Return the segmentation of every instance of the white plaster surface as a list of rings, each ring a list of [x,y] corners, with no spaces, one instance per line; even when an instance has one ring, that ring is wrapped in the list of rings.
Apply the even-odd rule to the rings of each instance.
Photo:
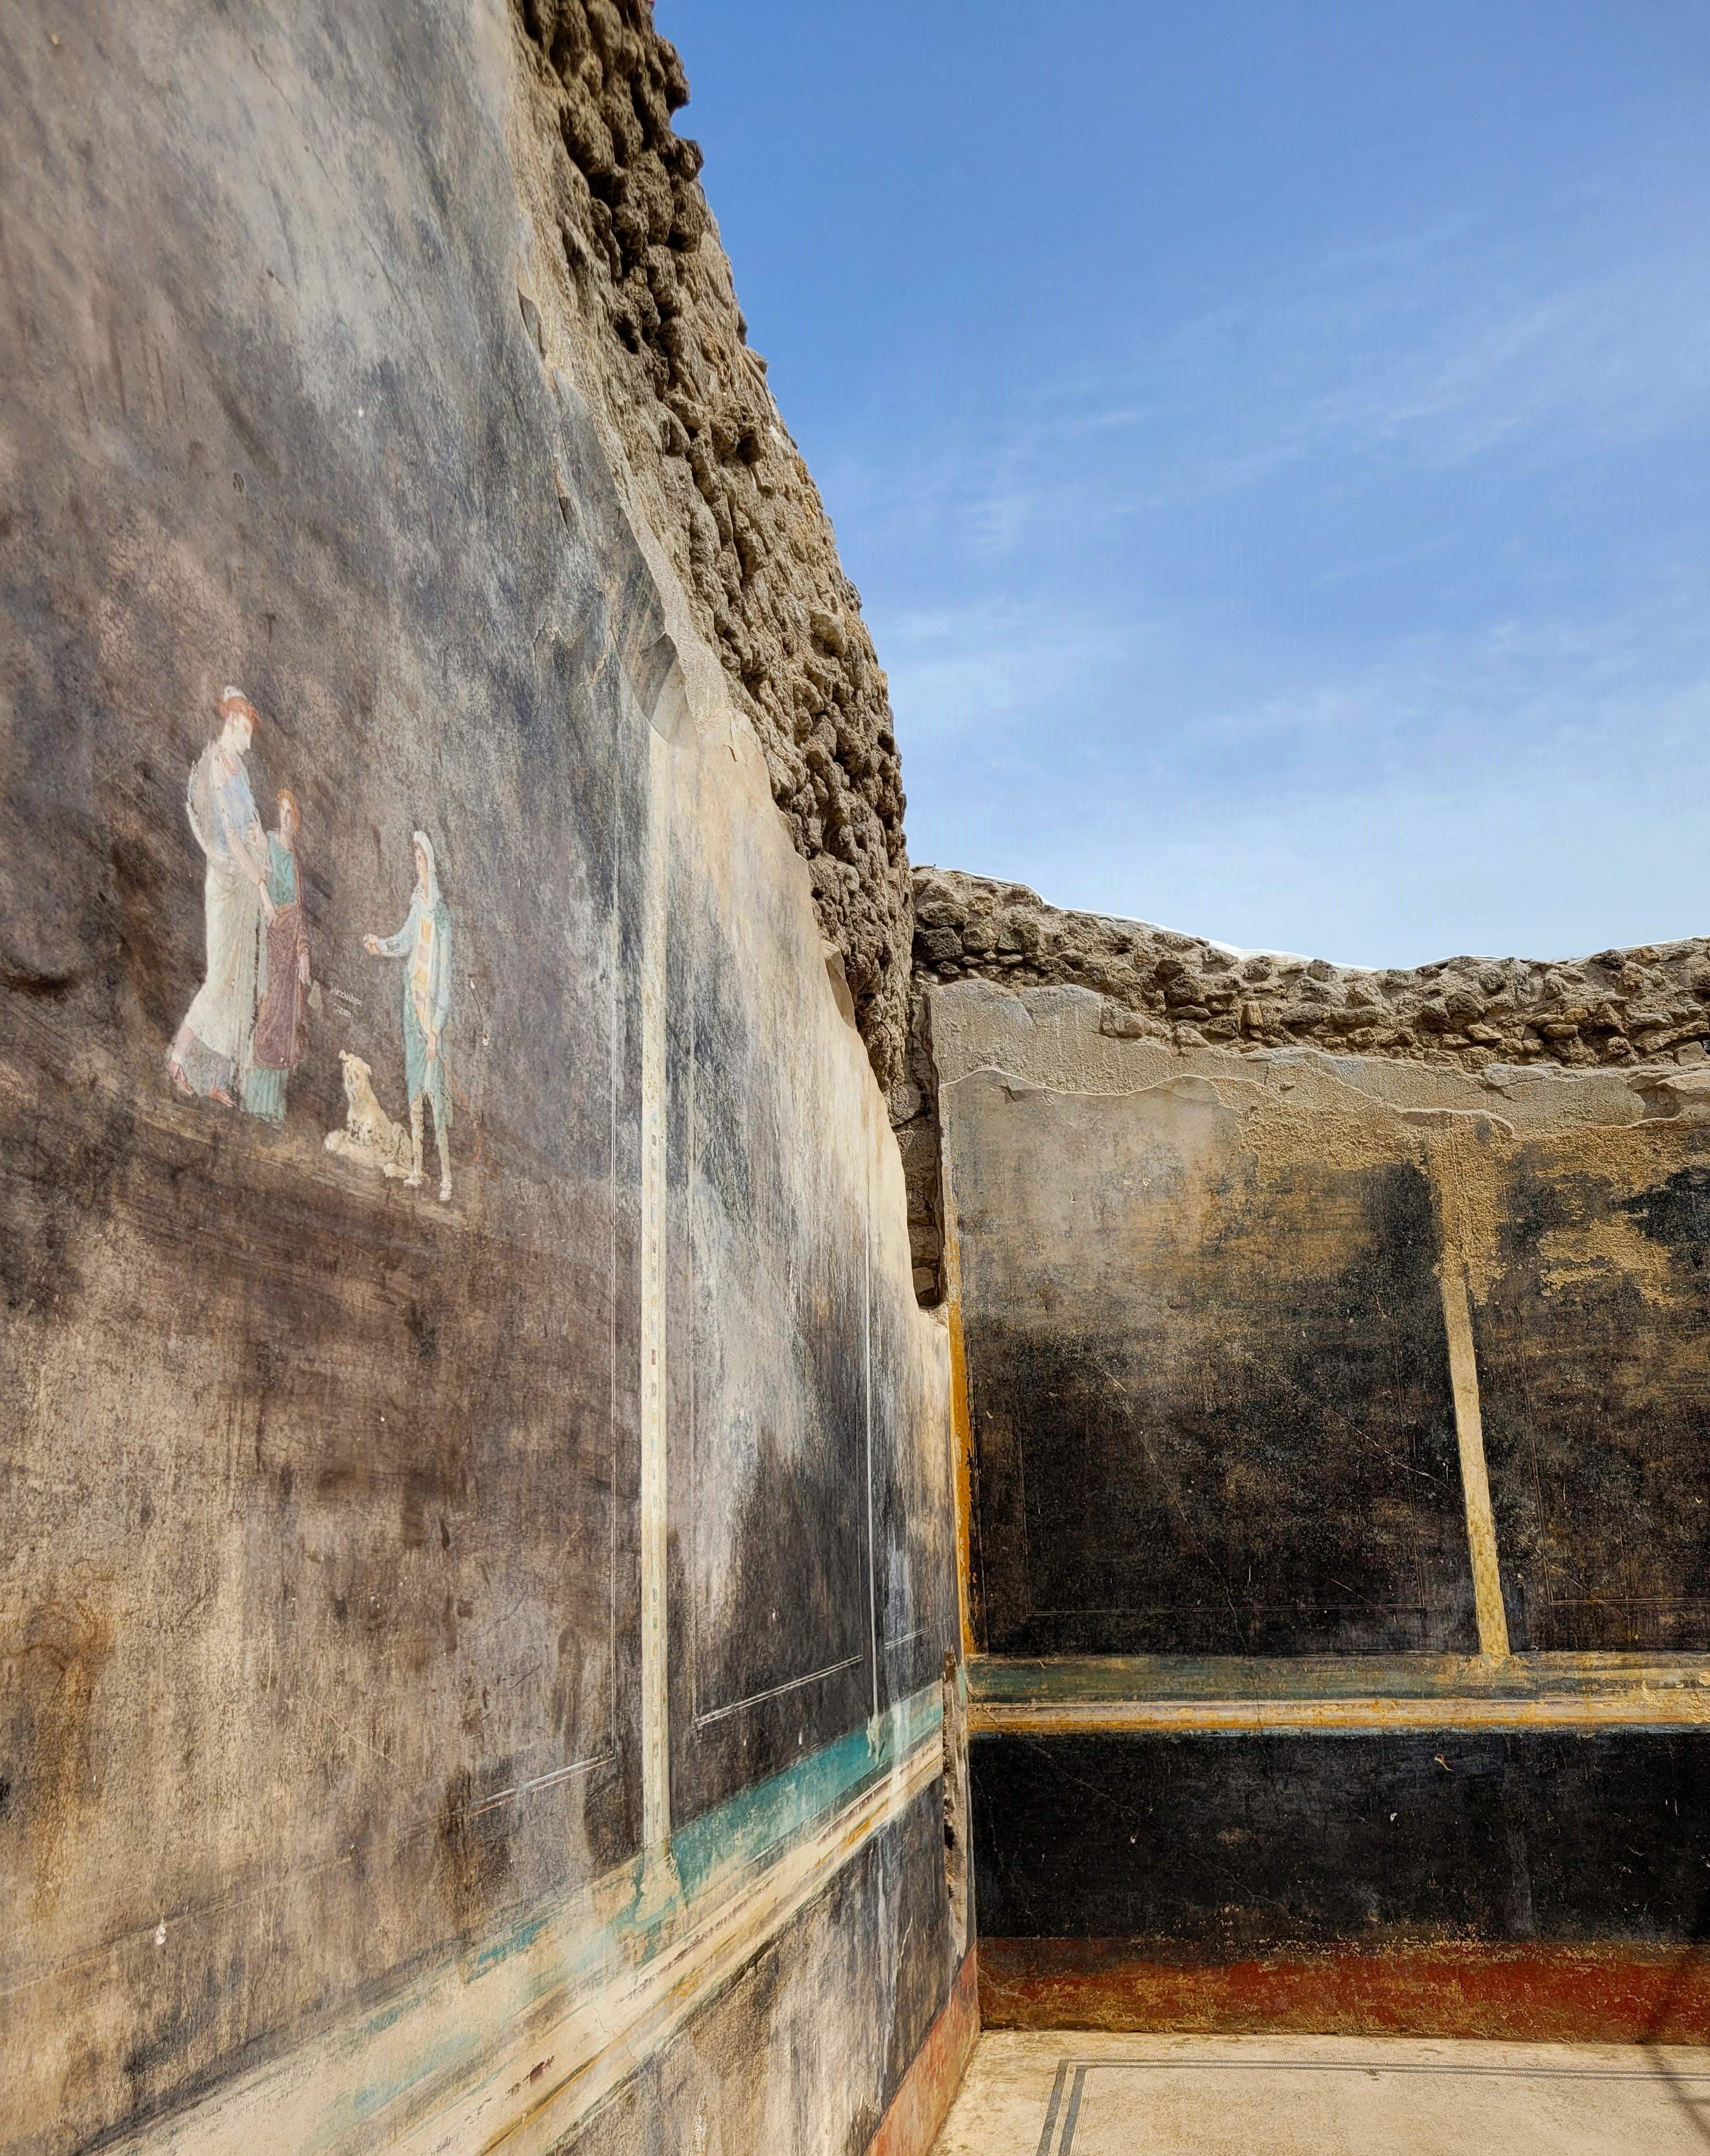
[[[984,2035],[934,2156],[1699,2156],[1710,2147],[1710,2051],[1661,2048],[1507,2044],[1383,2038],[1121,2035],[1055,2030]]]
[[[1646,1115],[1644,1091],[1627,1072],[1493,1065],[1482,1073],[1380,1055],[1333,1055],[1313,1046],[1249,1052],[1206,1046],[1182,1050],[1154,1040],[1115,1039],[1100,1030],[1107,999],[1086,988],[1053,986],[1009,993],[983,980],[972,979],[932,990],[932,1041],[942,1102],[958,1082],[982,1068],[997,1069],[1025,1086],[1055,1091],[1127,1095],[1192,1076],[1295,1094],[1297,1106],[1323,1106],[1352,1090],[1397,1110],[1497,1116],[1522,1138],[1566,1126],[1636,1123]],[[1687,1072],[1652,1070],[1644,1075],[1681,1095],[1671,1107],[1697,1114],[1697,1091]]]

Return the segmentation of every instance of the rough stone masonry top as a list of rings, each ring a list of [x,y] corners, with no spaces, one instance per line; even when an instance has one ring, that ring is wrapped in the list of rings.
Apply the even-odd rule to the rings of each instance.
[[[901,1069],[907,1023],[911,896],[902,825],[904,799],[886,684],[816,488],[780,418],[733,290],[730,268],[698,181],[702,152],[671,125],[690,91],[676,50],[654,29],[648,0],[513,0],[536,101],[537,212],[556,228],[567,301],[593,346],[584,385],[612,436],[766,757],[774,798],[809,870],[823,934],[839,952],[862,1034],[881,1084]]]
[[[917,974],[927,983],[976,975],[1014,987],[1074,984],[1101,993],[1108,1001],[1102,1028],[1112,1034],[1248,1051],[1309,1045],[1336,1052],[1398,1057],[1479,1071],[1500,1065],[1633,1065],[1646,1060],[1702,1061],[1710,1021],[1710,942],[1693,938],[1557,961],[1459,956],[1410,969],[1359,969],[1286,954],[1238,952],[1206,940],[1141,922],[1052,908],[1025,886],[928,867],[915,875]]]

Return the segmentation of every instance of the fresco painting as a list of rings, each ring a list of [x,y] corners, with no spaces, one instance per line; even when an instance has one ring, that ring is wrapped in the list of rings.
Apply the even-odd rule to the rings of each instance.
[[[554,218],[531,234],[513,137],[535,109],[511,10],[430,10],[408,28],[325,2],[239,18],[170,0],[160,8],[0,32],[6,289],[22,333],[0,382],[0,1479],[8,1555],[0,1576],[0,2150],[278,2150],[573,2144],[603,2090],[687,2071],[706,2031],[756,2062],[752,2087],[708,2087],[708,2146],[843,2149],[869,2136],[948,1992],[963,1945],[944,1881],[938,1669],[954,1611],[947,1522],[923,1530],[888,1493],[940,1489],[946,1382],[942,1337],[911,1303],[901,1170],[867,1050],[832,993],[809,871],[778,814],[762,750],[620,461]],[[718,1955],[750,1928],[788,1981],[727,1987]],[[693,1312],[644,1310],[648,1239],[668,1285],[695,1260]],[[664,1904],[634,1905],[655,1816],[674,1838]],[[670,1681],[648,1691],[644,1590],[655,1584]],[[696,1054],[671,1061],[642,988],[658,980],[660,1027],[697,1029]],[[702,1521],[741,1523],[721,1557]],[[769,421],[748,438],[783,473]]]
[[[205,860],[204,901],[206,954],[204,977],[173,1041],[167,1070],[177,1090],[235,1108],[249,1061],[255,1019],[262,934],[277,911],[270,892],[272,862],[254,801],[244,757],[253,742],[258,714],[243,691],[228,685],[219,699],[221,732],[203,752],[192,770],[186,803],[191,827]]]
[[[244,1084],[244,1105],[249,1111],[275,1123],[284,1122],[288,1079],[304,1054],[313,985],[310,941],[300,886],[296,844],[303,819],[295,797],[288,788],[277,795],[278,824],[268,835],[269,869],[265,893],[273,910],[263,929],[258,986],[259,1003]]]
[[[439,1199],[448,1203],[452,1191],[449,1162],[450,1083],[440,1048],[452,991],[450,916],[439,884],[432,840],[419,829],[412,839],[416,880],[405,924],[391,937],[364,936],[364,947],[371,956],[405,961],[402,1003],[403,1039],[409,1110],[411,1165],[404,1180],[413,1188],[423,1184],[424,1102],[430,1103],[440,1168]]]
[[[193,764],[185,803],[190,828],[204,861],[204,978],[170,1047],[167,1070],[175,1091],[281,1125],[286,1118],[289,1081],[306,1052],[311,1014],[323,1005],[312,972],[311,944],[299,850],[303,812],[290,788],[277,791],[275,829],[263,831],[247,759],[260,722],[256,706],[241,690],[228,685],[218,699],[220,731]],[[449,1205],[452,1197],[449,1136],[454,1091],[444,1045],[454,986],[452,925],[429,834],[417,829],[410,841],[413,880],[406,919],[393,934],[365,933],[362,947],[370,957],[402,962],[400,1044],[408,1122],[403,1130],[380,1104],[371,1064],[348,1047],[339,1051],[347,1111],[345,1124],[326,1134],[324,1150],[417,1190],[425,1186],[424,1142],[429,1111],[439,1165],[438,1199]],[[347,1012],[360,1007],[359,999],[341,990],[335,1000]]]

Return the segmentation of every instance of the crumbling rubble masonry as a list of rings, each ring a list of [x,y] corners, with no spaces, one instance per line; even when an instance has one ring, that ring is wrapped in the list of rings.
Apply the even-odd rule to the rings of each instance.
[[[923,983],[980,977],[1013,987],[1077,984],[1107,998],[1103,1028],[1116,1037],[1157,1040],[1184,1048],[1217,1044],[1246,1052],[1303,1045],[1479,1072],[1501,1064],[1624,1066],[1645,1060],[1702,1060],[1710,1024],[1710,942],[1700,937],[1559,961],[1456,957],[1409,969],[1361,969],[1290,955],[1240,952],[1166,928],[1047,906],[1027,887],[925,867],[916,874],[916,968]]]
[[[1100,997],[1099,1029],[1110,1037],[1163,1045],[1184,1055],[1208,1047],[1250,1058],[1293,1047],[1466,1072],[1500,1095],[1511,1070],[1607,1069],[1636,1075],[1704,1061],[1710,1029],[1710,940],[1697,937],[1556,961],[1461,956],[1412,968],[1363,969],[1282,953],[1245,952],[1144,922],[1052,907],[1026,886],[924,866],[914,875],[917,1003],[906,1064],[891,1098],[908,1173],[918,1287],[927,1300],[941,1292],[942,1227],[928,990],[966,978],[986,979],[1013,993],[1052,984],[1079,987]]]
[[[752,725],[763,752],[774,798],[810,871],[818,918],[843,968],[860,1027],[881,1083],[896,1075],[906,1026],[911,911],[899,762],[882,673],[812,479],[779,414],[744,319],[699,179],[701,150],[671,124],[689,90],[677,53],[653,28],[648,0],[515,0],[526,93],[512,116],[536,239],[521,308],[549,365],[565,365],[617,444],[629,484],[665,545],[701,630],[724,663],[732,701]]]

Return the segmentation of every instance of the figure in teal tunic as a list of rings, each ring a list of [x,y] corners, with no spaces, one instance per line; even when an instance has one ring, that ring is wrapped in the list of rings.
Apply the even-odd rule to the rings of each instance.
[[[424,1101],[431,1104],[440,1171],[439,1198],[444,1203],[452,1197],[448,1136],[451,1118],[451,1087],[442,1051],[443,1032],[449,1010],[451,983],[449,916],[438,883],[432,841],[419,829],[413,836],[417,880],[405,925],[390,937],[366,935],[363,945],[371,955],[403,959],[403,1022],[412,1146],[412,1172],[405,1180],[413,1188],[424,1183]]]

